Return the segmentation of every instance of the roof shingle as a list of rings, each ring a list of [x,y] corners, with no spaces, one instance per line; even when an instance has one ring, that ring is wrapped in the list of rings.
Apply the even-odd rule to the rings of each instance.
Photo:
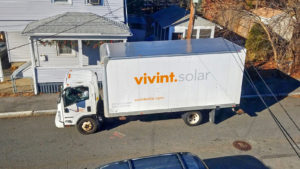
[[[23,30],[23,34],[36,35],[48,35],[50,34],[56,36],[71,36],[69,35],[85,36],[89,35],[90,36],[132,36],[128,26],[121,22],[114,21],[107,18],[92,13],[72,12],[65,13],[43,19],[39,20],[40,21],[35,21],[27,25],[25,29]]]

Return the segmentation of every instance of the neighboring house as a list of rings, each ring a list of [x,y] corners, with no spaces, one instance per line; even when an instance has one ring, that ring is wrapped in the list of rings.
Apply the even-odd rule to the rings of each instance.
[[[269,26],[272,30],[282,38],[286,40],[286,41],[290,41],[292,37],[293,31],[293,26],[294,22],[293,20],[290,15],[281,10],[278,10],[270,8],[259,8],[251,11],[251,12],[260,17],[261,21],[265,24]]]
[[[161,10],[157,12],[152,15],[153,21],[153,31],[156,38],[154,39],[159,40],[170,40],[185,39],[186,37],[189,21],[189,11],[186,10],[177,6],[172,6]],[[192,39],[207,38],[214,38],[215,27],[218,26],[212,22],[205,19],[199,16],[195,16],[194,25],[192,33]]]
[[[180,4],[180,0],[144,0],[144,6],[147,7],[151,7],[164,8],[174,5],[178,5]]]
[[[125,42],[131,33],[126,23],[127,19],[126,8],[126,0],[25,0],[15,0],[12,2],[9,0],[2,0],[0,3],[0,31],[5,31],[6,42],[8,50],[8,57],[10,62],[26,62],[26,64],[19,69],[13,74],[13,78],[18,77],[32,77],[35,85],[35,93],[42,92],[57,92],[58,86],[62,83],[66,72],[72,69],[92,69],[99,72],[99,66],[97,66],[99,59],[99,45],[105,42]]]
[[[129,41],[144,41],[146,36],[147,23],[144,17],[143,16],[129,15],[128,16],[128,25],[133,35],[134,36],[129,37],[128,40]]]
[[[293,25],[295,22],[295,18],[293,18],[283,11],[270,8],[257,8],[259,9],[254,9],[250,11],[244,11],[228,10],[224,11],[216,16],[216,21],[221,25],[225,27],[240,36],[246,39],[248,38],[248,35],[253,25],[259,20],[270,28],[279,36],[287,41],[290,41],[293,31]]]

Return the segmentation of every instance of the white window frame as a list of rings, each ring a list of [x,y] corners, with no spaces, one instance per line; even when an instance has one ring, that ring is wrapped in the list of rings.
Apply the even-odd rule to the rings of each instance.
[[[57,40],[56,43],[57,56],[73,56],[71,57],[76,56],[75,44],[73,43],[72,42],[71,48],[72,52],[71,53],[67,53],[63,54],[65,53],[60,53],[59,50],[60,46],[59,48],[59,44],[58,41],[65,41],[63,40]],[[68,41],[73,41],[71,40],[65,40]]]
[[[200,39],[201,37],[201,29],[202,31],[205,30],[210,30],[210,34],[208,38],[212,38],[213,29],[209,28],[200,28],[199,37]]]
[[[91,6],[104,6],[103,1],[104,0],[99,0],[99,4],[98,5],[96,4],[92,4],[88,2],[91,0],[85,0],[85,4]]]
[[[72,4],[73,2],[73,0],[67,0],[67,2],[58,2],[60,1],[56,2],[56,0],[51,0],[53,4],[59,4],[57,5],[63,4],[61,5],[68,4]]]

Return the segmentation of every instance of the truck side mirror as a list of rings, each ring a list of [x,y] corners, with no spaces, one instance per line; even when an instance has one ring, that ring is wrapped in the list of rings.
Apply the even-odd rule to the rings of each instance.
[[[67,108],[65,108],[64,111],[65,113],[69,113],[69,109]]]

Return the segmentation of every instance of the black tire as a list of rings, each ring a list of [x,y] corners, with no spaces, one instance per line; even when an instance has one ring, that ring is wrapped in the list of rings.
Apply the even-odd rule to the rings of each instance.
[[[99,122],[96,118],[88,117],[84,117],[86,118],[82,118],[77,124],[77,129],[81,134],[86,135],[91,134],[96,132],[99,126]]]
[[[182,115],[182,119],[184,120],[185,124],[187,124],[189,126],[196,126],[202,123],[204,118],[203,119],[203,115],[202,112],[198,111],[189,111],[191,112],[187,112]]]

